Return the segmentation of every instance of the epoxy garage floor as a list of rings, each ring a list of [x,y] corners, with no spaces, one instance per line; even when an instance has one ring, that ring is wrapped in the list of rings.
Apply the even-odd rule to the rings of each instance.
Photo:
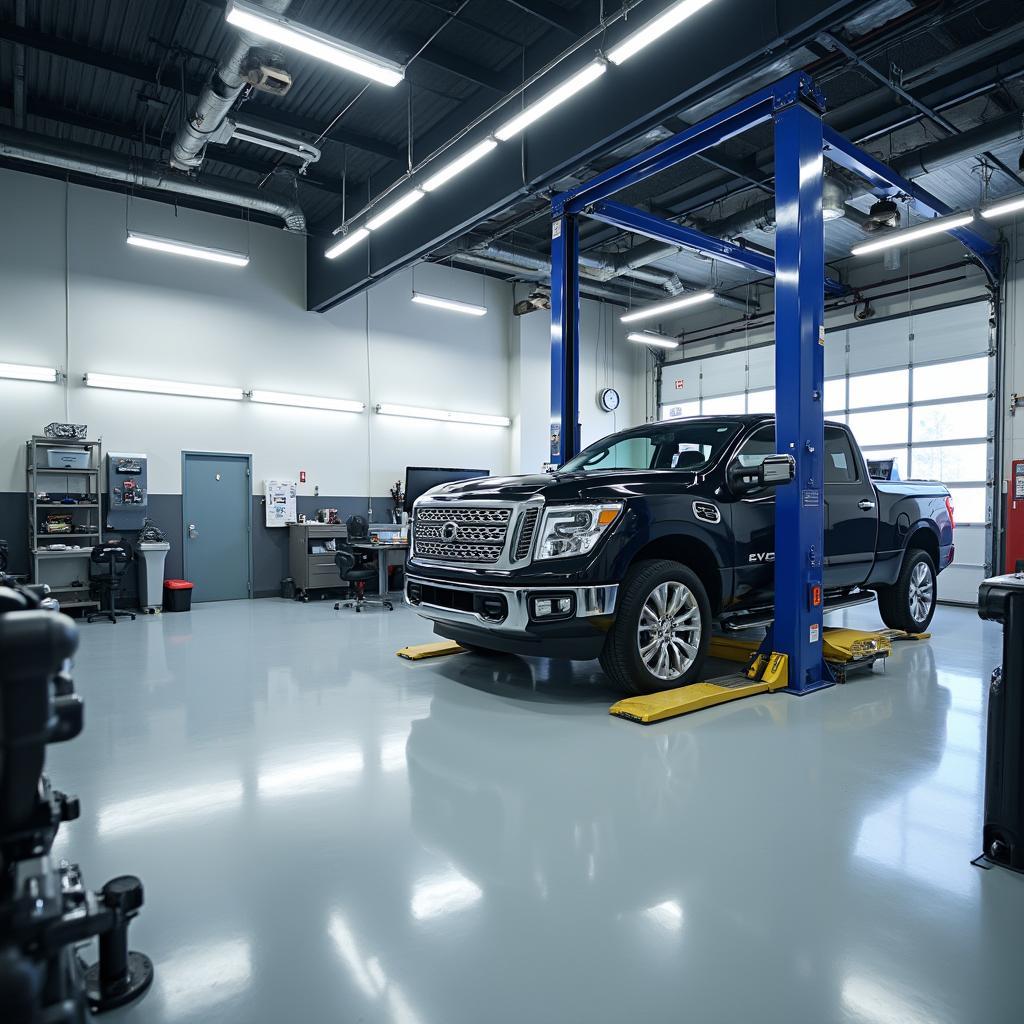
[[[433,662],[403,663],[393,651],[430,637],[429,627],[408,610],[336,613],[329,602],[306,605],[266,600],[197,606],[192,613],[83,627],[75,678],[86,701],[86,733],[49,751],[52,780],[81,795],[83,818],[61,831],[57,852],[80,862],[94,888],[116,873],[137,872],[146,885],[147,906],[132,928],[132,943],[156,961],[155,986],[140,1004],[109,1018],[141,1022],[484,1024],[539,1022],[813,1022],[1018,1024],[1022,1019],[1024,877],[970,866],[980,844],[985,684],[999,653],[1000,631],[968,610],[940,609],[932,643],[899,645],[886,670],[802,699],[773,694],[646,728],[608,717],[611,693],[596,667],[460,655]],[[851,623],[878,626],[873,609],[857,609]]]

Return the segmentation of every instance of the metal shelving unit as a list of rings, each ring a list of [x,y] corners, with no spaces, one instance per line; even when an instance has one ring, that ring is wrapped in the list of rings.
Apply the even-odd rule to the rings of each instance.
[[[103,447],[99,441],[58,439],[34,435],[27,441],[26,460],[29,547],[31,555],[33,582],[48,584],[52,594],[59,599],[62,611],[97,609],[100,604],[90,597],[88,561],[92,547],[103,540],[100,495]],[[55,468],[47,465],[49,451],[57,449],[88,452],[88,465],[83,468]],[[49,515],[58,511],[72,515],[72,533],[47,532],[43,528]],[[69,496],[82,497],[86,500],[69,503],[53,498],[62,498]],[[78,544],[70,549],[50,549],[49,544]]]

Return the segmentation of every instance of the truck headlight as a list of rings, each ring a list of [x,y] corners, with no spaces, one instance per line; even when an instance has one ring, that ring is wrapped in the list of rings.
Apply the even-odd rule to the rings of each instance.
[[[619,502],[589,505],[555,506],[546,509],[541,526],[537,559],[550,559],[585,554],[594,548],[600,538],[612,525],[621,513],[622,506]]]

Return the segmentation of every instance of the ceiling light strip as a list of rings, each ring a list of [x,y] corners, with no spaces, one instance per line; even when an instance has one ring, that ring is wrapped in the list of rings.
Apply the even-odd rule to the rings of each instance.
[[[634,310],[620,317],[621,323],[630,323],[673,312],[707,302],[715,298],[715,291],[693,292],[659,303]]]
[[[418,304],[425,305],[453,312],[479,317],[485,316],[487,312],[486,306],[469,303],[458,300],[444,298],[425,293],[413,291],[412,296],[412,301]]]
[[[236,27],[294,50],[393,88],[403,80],[405,71],[402,65],[356,46],[310,28],[283,16],[242,0],[232,0],[225,14],[227,22]]]
[[[423,419],[448,422],[503,427],[511,426],[511,420],[507,417],[473,413],[415,407],[385,403],[376,405],[377,413],[383,415]]]
[[[674,349],[679,347],[679,341],[664,335],[646,332],[633,332],[626,335],[628,340],[633,342],[661,348]]]
[[[318,409],[360,413],[365,410],[365,403],[346,399],[309,396],[257,389],[253,389],[249,394],[249,400],[260,403],[301,408]]]
[[[516,116],[497,129],[495,135],[501,141],[507,141],[533,123],[595,81],[605,73],[607,66],[604,60],[599,59],[592,62],[574,75],[536,101],[530,104]]]
[[[360,227],[343,236],[340,240],[326,250],[324,254],[326,258],[333,259],[352,248],[370,235],[367,227]]]
[[[197,259],[240,267],[248,266],[249,256],[245,253],[204,246],[129,230],[126,238],[127,244],[137,247]]]
[[[1015,198],[997,203],[980,211],[983,218],[990,219],[1001,217],[1015,212],[1024,211],[1024,196],[1019,196]]]
[[[908,229],[888,232],[882,236],[852,248],[852,254],[858,256],[913,243],[921,239],[953,230],[971,224],[975,218],[972,212],[941,217],[937,217],[917,226]]]
[[[424,181],[422,187],[423,191],[429,193],[434,191],[477,162],[497,147],[498,143],[494,138],[489,137],[470,149]]]
[[[714,0],[681,0],[628,36],[608,52],[608,58],[614,65],[621,65],[637,53],[710,4]]]
[[[58,379],[58,372],[56,368],[0,362],[0,378],[34,382],[55,383]]]
[[[366,222],[366,227],[372,231],[380,228],[424,197],[425,193],[420,188],[415,188],[384,208],[381,212]]]

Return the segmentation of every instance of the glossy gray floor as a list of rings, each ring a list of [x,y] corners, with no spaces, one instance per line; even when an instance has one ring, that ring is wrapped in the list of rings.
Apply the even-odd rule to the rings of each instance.
[[[999,652],[999,630],[964,610],[940,610],[932,643],[900,645],[886,670],[805,698],[768,695],[646,728],[608,717],[612,694],[595,667],[460,655],[436,662],[404,663],[393,652],[431,633],[409,610],[334,613],[331,604],[264,600],[199,606],[191,613],[84,627],[76,678],[88,705],[85,735],[51,753],[52,778],[80,793],[84,816],[63,833],[58,849],[80,861],[91,885],[123,871],[143,876],[148,902],[132,941],[156,960],[156,983],[143,1002],[113,1019],[136,1022],[479,1024],[667,1022],[1017,1024],[1024,1019],[1024,877],[970,866],[979,849],[985,685]],[[878,626],[873,609],[857,609],[849,621]]]

